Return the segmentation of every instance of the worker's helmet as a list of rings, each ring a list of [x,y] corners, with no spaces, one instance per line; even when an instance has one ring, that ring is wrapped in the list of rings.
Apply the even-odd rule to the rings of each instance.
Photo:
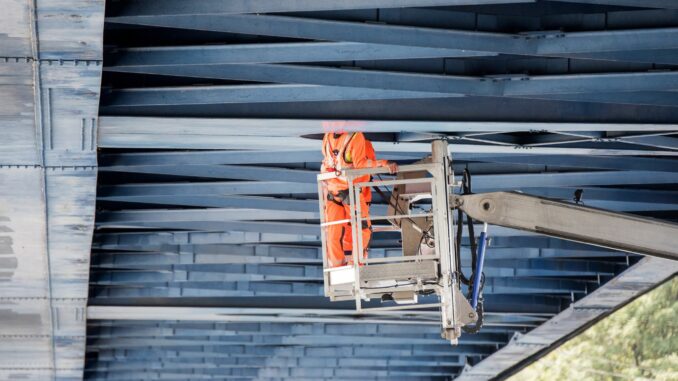
[[[329,133],[342,134],[348,131],[360,131],[361,127],[365,126],[365,122],[361,121],[343,120],[326,120],[321,122],[322,128],[324,133]]]

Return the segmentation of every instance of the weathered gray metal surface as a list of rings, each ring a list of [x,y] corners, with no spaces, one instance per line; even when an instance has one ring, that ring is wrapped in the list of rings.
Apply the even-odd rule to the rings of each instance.
[[[0,380],[78,380],[82,378],[84,363],[86,311],[89,271],[89,257],[94,218],[96,179],[96,132],[102,56],[103,0],[89,1],[84,0],[34,1],[3,0],[0,16],[0,150],[0,330]]]

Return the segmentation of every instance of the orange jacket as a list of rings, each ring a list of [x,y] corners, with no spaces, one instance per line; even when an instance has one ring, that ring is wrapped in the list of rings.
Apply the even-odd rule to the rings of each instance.
[[[353,168],[357,169],[364,168],[373,168],[387,165],[387,160],[377,160],[372,144],[365,138],[363,133],[359,132],[353,133],[344,133],[337,136],[333,133],[326,133],[323,139],[323,152],[324,158],[320,172],[334,172]],[[346,179],[341,177],[328,181],[328,188],[332,193],[349,188]],[[362,182],[369,181],[369,176],[357,178],[355,182]]]

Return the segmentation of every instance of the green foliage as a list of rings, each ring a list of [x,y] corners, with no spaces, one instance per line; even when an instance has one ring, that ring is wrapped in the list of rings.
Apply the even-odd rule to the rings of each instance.
[[[581,334],[512,377],[508,381],[590,380],[594,381],[645,380],[671,381],[678,380],[678,278],[675,277],[656,289],[634,301],[596,324]]]

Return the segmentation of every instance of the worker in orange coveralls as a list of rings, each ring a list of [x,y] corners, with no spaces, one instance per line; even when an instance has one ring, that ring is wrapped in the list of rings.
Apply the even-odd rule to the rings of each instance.
[[[344,169],[353,169],[383,167],[388,167],[391,174],[397,172],[398,168],[396,163],[377,159],[372,145],[361,132],[347,133],[339,127],[324,135],[322,149],[324,158],[321,168],[321,173],[332,172],[336,173]],[[330,225],[326,227],[327,253],[330,267],[340,266],[352,263],[346,256],[352,254],[352,235],[351,226],[347,223]],[[325,209],[325,222],[331,222],[349,219],[350,212],[349,205],[348,184],[345,178],[340,177],[325,181],[328,194]],[[369,204],[371,200],[371,190],[367,187],[362,190],[359,201],[361,206],[361,218],[369,218]],[[371,224],[368,219],[362,223],[362,235],[363,257],[366,257],[366,252],[371,236]],[[354,182],[366,182],[370,180],[370,176],[366,175],[354,180]]]

